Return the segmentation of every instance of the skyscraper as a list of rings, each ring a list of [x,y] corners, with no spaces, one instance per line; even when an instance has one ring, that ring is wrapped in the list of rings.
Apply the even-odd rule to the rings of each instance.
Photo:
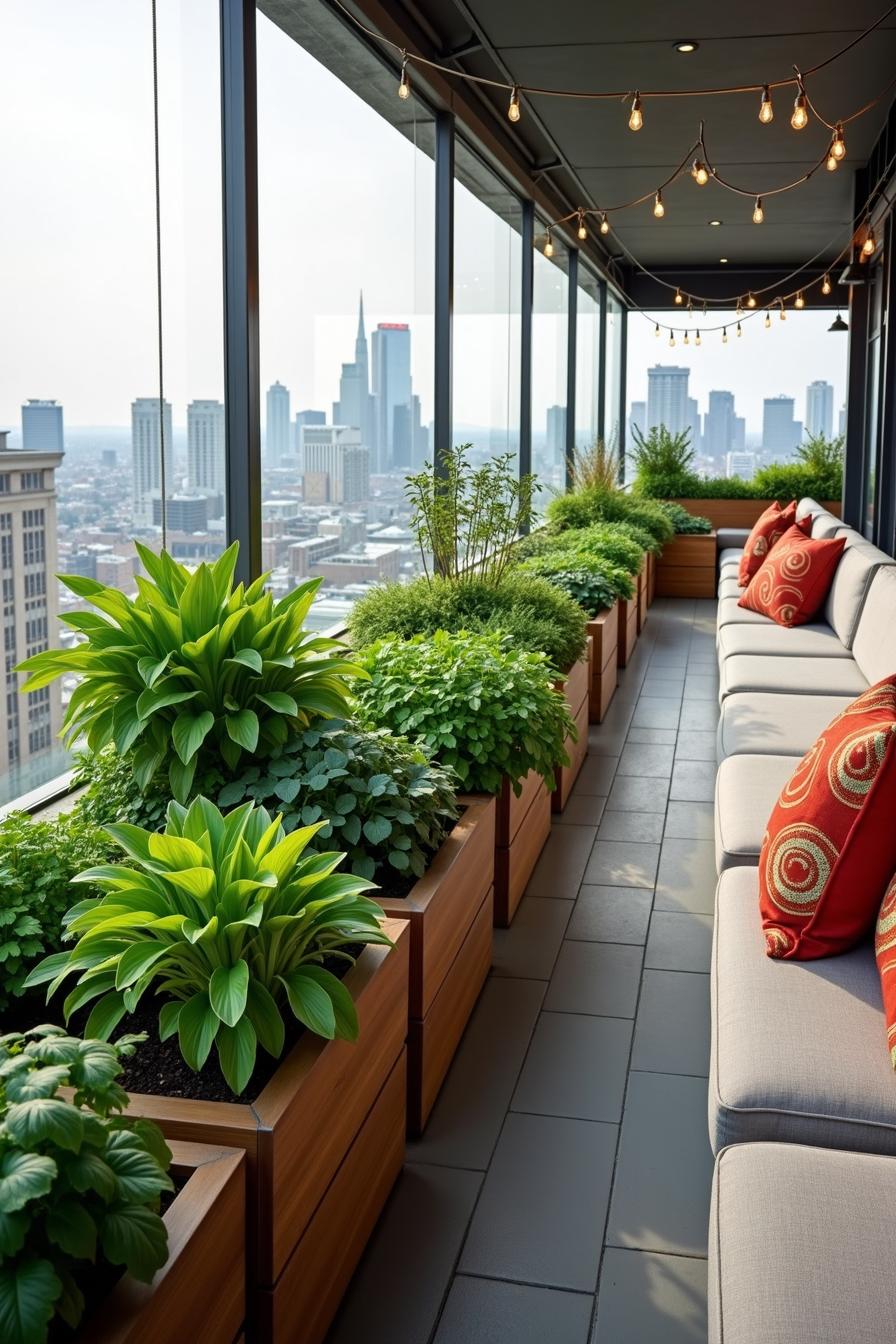
[[[189,491],[213,495],[223,495],[225,491],[225,421],[223,404],[216,400],[194,400],[187,407],[188,451],[188,487]]]
[[[38,452],[64,452],[63,408],[54,400],[30,399],[22,408],[21,414],[22,426],[22,445],[24,450]]]
[[[373,368],[373,391],[375,399],[376,422],[375,469],[379,472],[400,471],[409,468],[412,458],[411,425],[410,329],[406,323],[380,323],[374,331],[372,340]]]
[[[368,348],[366,336],[362,293],[359,300],[359,310],[354,363],[343,363],[340,381],[339,400],[333,404],[333,425],[353,426],[360,430],[361,442],[373,453],[376,435],[369,377]],[[410,382],[410,373],[408,365],[408,385]]]
[[[794,419],[794,399],[782,394],[772,398],[766,398],[763,403],[763,422],[762,445],[764,452],[776,460],[789,458],[802,439],[802,424]]]
[[[689,369],[684,367],[658,365],[648,368],[647,429],[663,426],[671,433],[678,433],[688,428],[688,389]]]
[[[131,406],[133,480],[132,491],[132,505],[135,525],[140,526],[153,526],[153,492],[162,492],[162,423],[159,398],[137,398]],[[172,409],[167,400],[164,404],[164,488],[167,494],[174,491],[172,441]]]
[[[304,430],[304,460],[303,490],[306,503],[328,503],[355,504],[369,499],[369,450],[362,442],[359,428],[346,426],[306,426]]]
[[[734,447],[735,427],[735,404],[733,394],[727,390],[710,390],[709,395],[707,412],[704,425],[704,451],[707,456],[718,459],[723,458]]]
[[[326,412],[313,409],[307,409],[295,413],[295,450],[297,471],[301,474],[304,470],[304,431],[307,426],[326,426]]]
[[[687,404],[689,439],[690,446],[696,452],[700,453],[702,441],[699,409],[697,398],[688,397]]]
[[[629,423],[629,437],[631,437],[633,429],[637,429],[642,434],[647,432],[647,406],[645,401],[633,401],[630,406]]]
[[[565,463],[566,449],[566,410],[564,406],[555,405],[547,408],[546,417],[546,450],[549,464]]]
[[[266,396],[266,419],[265,448],[269,462],[278,465],[289,455],[290,445],[290,395],[288,389],[277,380],[268,390]]]
[[[812,436],[821,435],[830,439],[833,428],[833,385],[823,380],[815,380],[806,388],[806,410],[805,423],[807,433]]]

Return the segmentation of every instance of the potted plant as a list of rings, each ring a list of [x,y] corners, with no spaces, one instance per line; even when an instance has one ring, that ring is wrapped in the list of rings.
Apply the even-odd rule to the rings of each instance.
[[[80,879],[105,893],[75,905],[65,921],[75,944],[43,961],[27,983],[49,983],[49,994],[73,974],[77,978],[64,1003],[67,1017],[92,1004],[86,1030],[106,1039],[122,1020],[150,1027],[152,1035],[135,1066],[127,1064],[128,1115],[154,1119],[169,1139],[227,1144],[247,1151],[250,1313],[260,1337],[276,1341],[286,1336],[283,1315],[289,1303],[291,1339],[320,1340],[400,1167],[405,1125],[405,1037],[407,1017],[407,926],[382,919],[382,910],[361,893],[371,885],[364,879],[336,872],[341,854],[305,853],[315,826],[285,834],[279,820],[247,803],[224,816],[210,801],[198,797],[187,809],[173,801],[163,834],[124,824],[108,828],[126,859],[89,870]],[[153,988],[161,1002],[157,1020],[147,994]]]
[[[712,598],[716,596],[716,572],[717,550],[716,534],[709,519],[689,512],[681,506],[671,501],[659,501],[660,506],[667,515],[675,529],[675,536],[664,545],[658,564],[657,590],[661,596]]]

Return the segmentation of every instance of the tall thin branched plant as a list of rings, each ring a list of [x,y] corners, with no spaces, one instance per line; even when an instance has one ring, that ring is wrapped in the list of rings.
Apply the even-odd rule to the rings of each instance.
[[[621,467],[618,443],[614,437],[607,441],[599,436],[586,448],[574,448],[572,465],[572,488],[577,491],[583,489],[594,487],[609,491],[617,489],[620,483]]]

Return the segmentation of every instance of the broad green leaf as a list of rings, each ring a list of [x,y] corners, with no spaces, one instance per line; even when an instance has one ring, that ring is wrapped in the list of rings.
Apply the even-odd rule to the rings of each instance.
[[[102,1040],[107,1040],[127,1011],[121,992],[117,991],[107,994],[95,1005],[90,1014],[84,1029],[85,1037],[96,1037]]]
[[[0,1262],[15,1255],[22,1248],[31,1221],[27,1212],[20,1211],[12,1213],[0,1212]]]
[[[392,824],[387,818],[380,816],[375,816],[368,819],[363,826],[364,834],[371,844],[377,845],[381,843],[392,834]]]
[[[172,755],[169,761],[168,777],[172,793],[177,800],[183,802],[187,800],[193,783],[197,762],[195,758],[187,764],[183,763],[178,756]]]
[[[205,900],[213,891],[215,887],[215,874],[212,868],[202,866],[168,871],[165,875],[165,880],[173,885],[179,890],[201,901]]]
[[[294,697],[284,692],[270,691],[265,693],[257,692],[255,698],[277,713],[295,717],[298,713],[298,706]]]
[[[172,740],[178,756],[185,765],[190,763],[202,745],[214,725],[214,716],[208,709],[197,715],[182,713],[176,718],[172,727]]]
[[[56,1163],[51,1157],[41,1154],[11,1150],[6,1152],[0,1160],[0,1213],[9,1214],[21,1209],[30,1201],[49,1193],[57,1173]]]
[[[252,648],[244,648],[235,652],[231,657],[226,660],[229,663],[235,663],[245,666],[259,675],[263,673],[263,664],[261,655],[258,651]]]
[[[101,1226],[101,1243],[104,1257],[113,1264],[122,1264],[136,1279],[149,1283],[156,1271],[162,1267],[167,1257],[167,1230],[161,1216],[142,1206],[121,1204],[113,1206],[106,1213]]]
[[[146,1151],[137,1137],[127,1130],[119,1130],[110,1136],[104,1155],[105,1159],[117,1178],[121,1199],[135,1203],[150,1203],[163,1191],[173,1189],[172,1182],[152,1155]]]
[[[222,1023],[219,1030],[216,1042],[221,1070],[232,1091],[238,1095],[243,1091],[252,1075],[255,1066],[256,1052],[256,1033],[248,1017],[242,1017],[234,1028]]]
[[[160,959],[168,954],[169,948],[165,945],[160,946],[153,942],[133,944],[122,953],[118,960],[115,979],[115,989],[124,989],[133,984]]]
[[[6,1083],[6,1099],[11,1102],[23,1102],[42,1097],[51,1097],[69,1078],[69,1068],[64,1065],[50,1065],[37,1069],[26,1069],[13,1074]]]
[[[50,1141],[62,1148],[77,1152],[80,1147],[83,1135],[83,1122],[79,1111],[68,1102],[55,1098],[38,1098],[32,1101],[14,1104],[8,1110],[5,1121],[6,1128],[11,1138],[23,1148],[30,1148],[45,1141]]]
[[[328,993],[334,1009],[337,1037],[352,1041],[358,1039],[359,1027],[356,1007],[351,995],[341,980],[326,969],[315,965],[306,965],[303,969],[305,974],[313,979]]]
[[[159,1038],[162,1043],[170,1038],[178,1029],[178,1022],[183,1003],[176,1001],[169,1001],[162,1006],[159,1015]]]
[[[280,977],[286,989],[289,1003],[295,1017],[314,1033],[327,1039],[333,1039],[336,1034],[336,1022],[334,1006],[330,996],[314,977],[307,974],[308,967],[300,967]]]
[[[259,733],[259,724],[257,715],[250,709],[243,709],[238,714],[226,715],[225,720],[226,731],[233,742],[247,751],[254,752],[257,746]]]
[[[209,981],[209,999],[213,1010],[224,1024],[233,1028],[245,1013],[249,981],[249,969],[246,961],[240,960],[230,967],[220,966],[215,969]]]
[[[259,980],[252,978],[249,984],[246,1011],[255,1031],[259,1042],[264,1050],[274,1058],[279,1058],[283,1049],[285,1038],[285,1027],[277,1004],[265,986]]]
[[[113,1171],[99,1154],[85,1147],[78,1153],[67,1158],[64,1166],[65,1174],[74,1189],[80,1193],[95,1192],[105,1203],[109,1203],[116,1197],[118,1186],[117,1180]]]
[[[54,1305],[62,1290],[62,1286],[50,1263],[46,1259],[26,1258],[10,1264],[0,1264],[0,1338],[4,1344],[45,1344],[48,1324],[54,1312]]]
[[[55,1201],[48,1210],[45,1221],[46,1232],[49,1240],[57,1245],[66,1253],[81,1260],[93,1260],[95,1256],[97,1233],[96,1224],[83,1204],[74,1196]]]
[[[212,1009],[206,991],[196,994],[182,1006],[178,1020],[178,1037],[181,1052],[189,1067],[198,1072],[206,1062],[220,1025],[220,1020]]]

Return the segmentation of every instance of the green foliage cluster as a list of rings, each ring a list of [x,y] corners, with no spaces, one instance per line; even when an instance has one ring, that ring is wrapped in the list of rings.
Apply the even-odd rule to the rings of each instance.
[[[8,1008],[12,999],[21,995],[27,974],[43,955],[61,947],[63,917],[72,900],[71,880],[86,867],[105,861],[115,849],[106,833],[74,811],[43,822],[17,811],[0,822],[0,886],[3,894],[0,903],[0,1013]]]
[[[618,597],[631,598],[634,588],[632,578],[626,570],[592,553],[570,549],[556,549],[522,561],[521,568],[526,572],[539,574],[573,598],[590,618],[614,605]]]
[[[28,977],[27,986],[49,983],[48,997],[73,973],[78,977],[64,1004],[66,1017],[93,1002],[84,1034],[106,1040],[151,987],[162,997],[158,1034],[163,1041],[176,1033],[183,1058],[196,1072],[204,1066],[214,1045],[224,1077],[234,1094],[242,1093],[254,1069],[258,1044],[277,1059],[285,1043],[284,1009],[319,1036],[355,1039],[358,1027],[354,1005],[343,983],[321,963],[331,957],[353,961],[345,947],[360,943],[386,943],[379,906],[360,894],[372,885],[363,879],[336,872],[342,853],[304,853],[317,825],[285,834],[279,819],[248,803],[225,815],[201,796],[188,809],[172,801],[164,834],[154,833],[123,823],[107,828],[127,860],[86,870],[77,880],[99,888],[104,895],[78,902],[66,915],[66,930],[77,940],[73,947],[47,957]]]
[[[633,525],[649,535],[652,543],[645,548],[657,553],[674,534],[672,523],[652,499],[634,497],[621,491],[608,492],[593,487],[581,491],[556,496],[548,504],[547,515],[551,524],[559,530],[586,528],[598,522],[612,522]]]
[[[655,487],[659,482],[665,485],[671,482],[680,483],[695,475],[693,468],[696,453],[690,443],[690,430],[672,434],[665,426],[652,427],[645,436],[636,426],[632,431],[634,446],[628,457],[634,466],[634,489],[636,493],[651,497],[661,497]]]
[[[613,438],[609,442],[598,436],[587,448],[574,448],[572,463],[572,486],[574,490],[596,487],[609,491],[617,489],[621,476],[621,461],[617,442]]]
[[[480,632],[496,631],[510,636],[516,648],[544,654],[553,668],[564,674],[583,654],[586,642],[585,621],[581,609],[570,597],[540,577],[515,570],[508,573],[498,586],[480,579],[457,583],[439,577],[429,581],[421,577],[406,585],[392,584],[374,587],[356,603],[348,620],[352,647],[361,650],[385,638],[435,634],[436,630]]]
[[[267,574],[246,588],[232,585],[238,549],[236,542],[212,565],[202,564],[192,573],[164,551],[159,556],[137,542],[138,553],[149,578],[138,578],[136,600],[84,576],[63,576],[66,586],[97,610],[68,615],[63,622],[84,637],[75,647],[44,650],[19,667],[30,675],[22,690],[38,690],[68,671],[81,677],[67,708],[64,724],[70,742],[84,735],[90,751],[98,752],[112,741],[119,753],[133,752],[135,779],[144,788],[165,763],[174,797],[187,798],[197,769],[220,763],[234,770],[245,752],[263,756],[285,741],[289,732],[320,716],[343,715],[348,697],[346,679],[358,670],[342,658],[326,656],[341,645],[302,629],[320,581],[303,583],[277,603],[266,590]]]
[[[168,1174],[170,1152],[154,1124],[121,1116],[128,1097],[116,1080],[140,1037],[123,1037],[115,1046],[99,1040],[71,1038],[54,1025],[0,1036],[0,1336],[5,1344],[44,1344],[54,1317],[74,1330],[81,1319],[86,1302],[78,1282],[89,1264],[100,1262],[122,1268],[140,1281],[149,1282],[168,1257],[167,1230],[158,1210],[161,1193],[174,1189]],[[75,1089],[72,1101],[58,1095],[65,1086]]]
[[[673,525],[677,535],[696,535],[707,534],[712,531],[712,524],[711,520],[700,515],[691,514],[687,509],[673,501],[658,501],[660,506],[669,518]]]
[[[564,746],[567,735],[575,736],[575,728],[564,697],[551,686],[551,670],[544,655],[513,648],[510,640],[496,633],[436,632],[431,636],[386,640],[370,647],[362,657],[371,679],[359,685],[358,704],[371,723],[385,725],[396,733],[422,741],[438,760],[452,768],[466,790],[497,794],[507,776],[518,793],[525,775],[535,769],[552,788],[556,766],[567,762]]]

